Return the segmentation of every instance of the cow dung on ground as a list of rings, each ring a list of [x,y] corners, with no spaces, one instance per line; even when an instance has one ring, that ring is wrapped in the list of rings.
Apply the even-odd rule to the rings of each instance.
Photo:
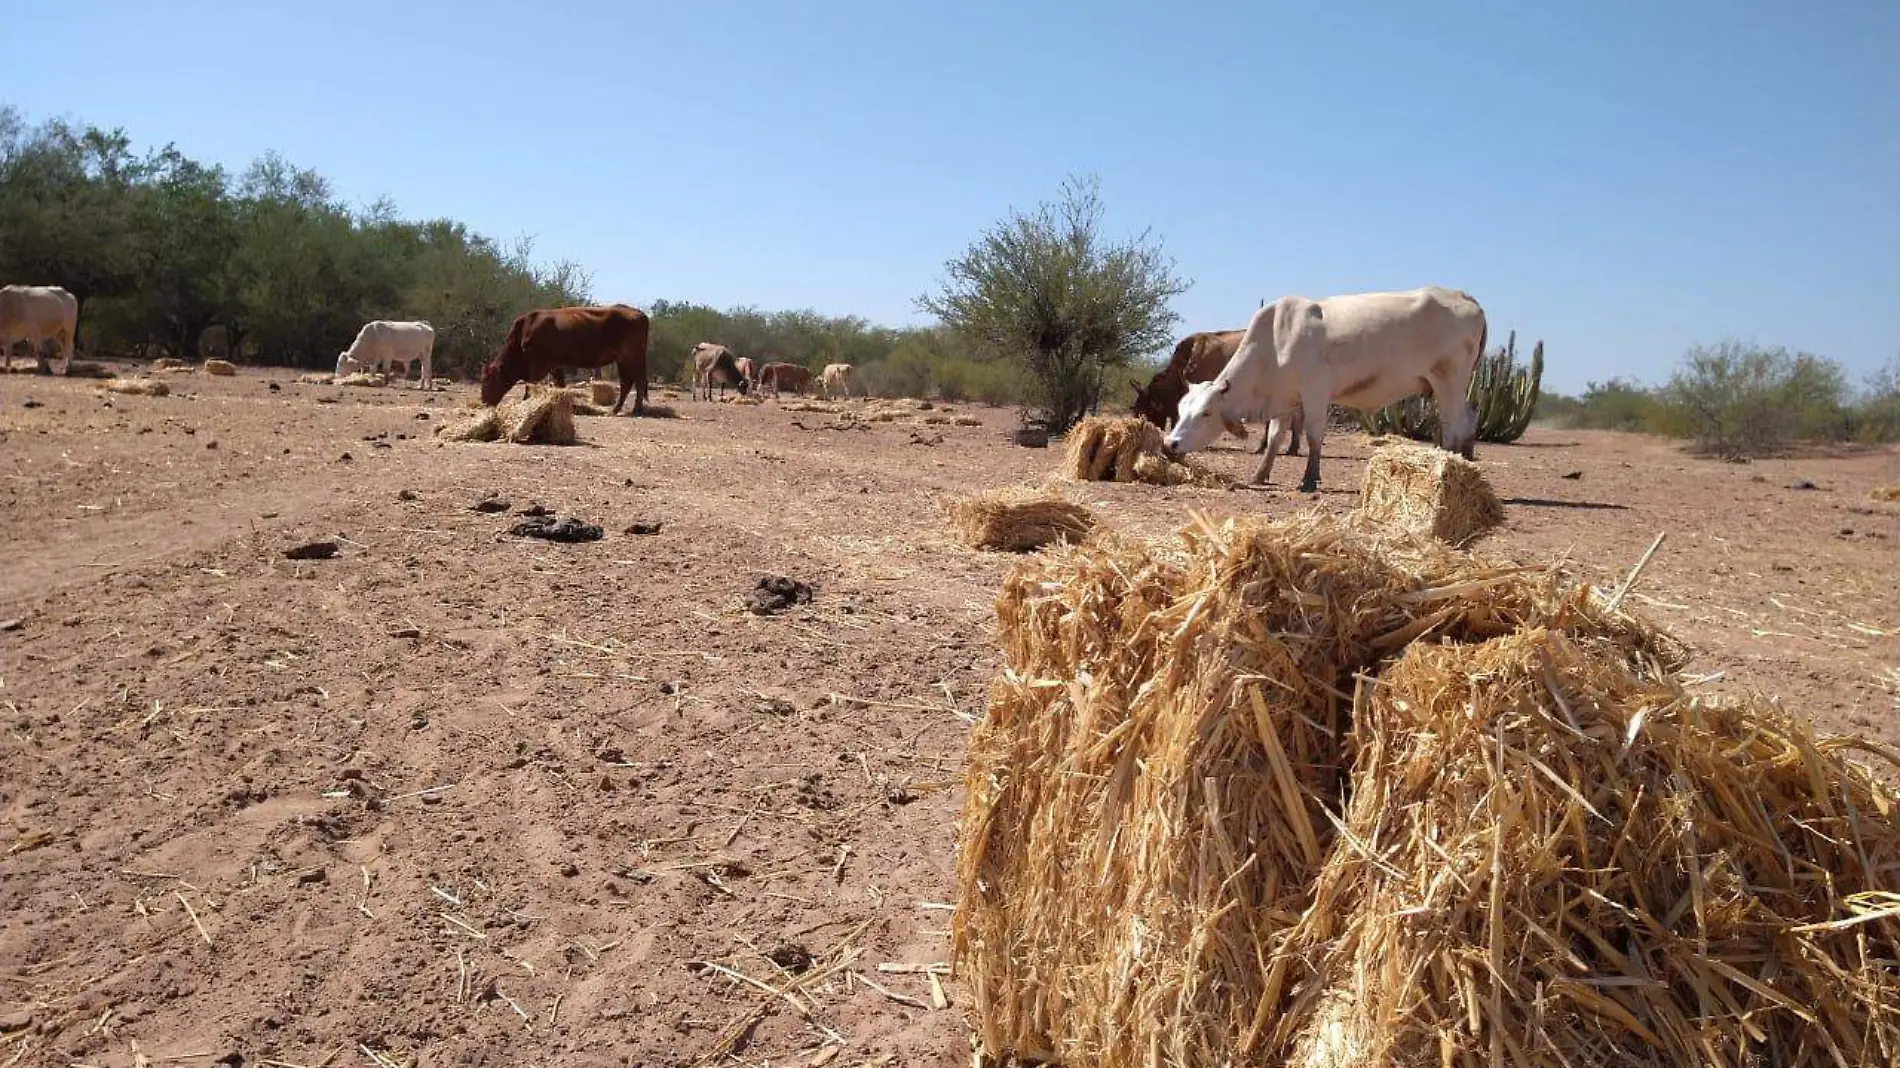
[[[805,583],[788,577],[767,575],[759,578],[753,590],[747,595],[746,602],[749,611],[757,615],[770,615],[790,608],[797,604],[810,602],[813,597],[813,589]]]

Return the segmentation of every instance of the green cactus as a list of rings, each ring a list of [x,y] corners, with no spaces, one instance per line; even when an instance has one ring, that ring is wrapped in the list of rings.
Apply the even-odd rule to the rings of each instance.
[[[1514,330],[1504,347],[1481,356],[1467,392],[1478,416],[1477,439],[1487,443],[1508,443],[1518,440],[1528,427],[1540,396],[1544,356],[1542,340],[1535,344],[1528,368],[1517,366]],[[1419,441],[1437,441],[1441,433],[1436,403],[1428,397],[1413,396],[1380,410],[1360,415],[1361,425],[1371,434],[1398,434]]]

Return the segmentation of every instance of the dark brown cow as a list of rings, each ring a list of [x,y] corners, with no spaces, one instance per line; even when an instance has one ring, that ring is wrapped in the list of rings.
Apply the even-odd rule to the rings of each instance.
[[[695,371],[694,398],[711,400],[713,383],[718,382],[721,397],[727,385],[734,385],[743,397],[750,387],[750,380],[740,368],[738,360],[726,346],[702,341],[695,346],[692,355]]]
[[[594,369],[616,364],[619,380],[619,396],[611,411],[618,415],[630,389],[635,390],[634,415],[642,413],[648,389],[646,360],[650,321],[644,311],[622,304],[606,306],[573,307],[531,310],[516,317],[499,353],[482,369],[481,400],[485,406],[496,406],[516,383],[535,383],[551,375],[557,386],[565,386],[565,370]]]
[[[802,394],[807,393],[814,375],[809,369],[796,364],[780,362],[766,364],[759,372],[759,386],[761,390],[770,388],[776,396],[786,389]]]
[[[1196,332],[1185,337],[1177,344],[1167,366],[1151,378],[1146,388],[1135,383],[1136,396],[1132,408],[1134,414],[1165,430],[1172,426],[1181,400],[1190,384],[1213,380],[1236,352],[1245,330]],[[1286,455],[1297,456],[1304,414],[1296,409],[1282,426],[1290,428],[1290,443]],[[1271,423],[1262,428],[1262,439],[1254,452],[1265,453],[1272,435]],[[1229,426],[1229,430],[1244,439],[1244,427]]]

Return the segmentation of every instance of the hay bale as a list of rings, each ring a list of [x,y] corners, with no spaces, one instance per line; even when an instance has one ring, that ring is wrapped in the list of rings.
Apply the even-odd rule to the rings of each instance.
[[[1067,477],[1087,481],[1140,482],[1163,485],[1225,486],[1227,479],[1197,462],[1173,462],[1163,455],[1162,431],[1141,418],[1096,416],[1084,419],[1069,431],[1062,471]]]
[[[574,395],[564,390],[548,390],[494,407],[479,407],[437,427],[434,433],[445,440],[567,445],[577,443],[578,436],[574,420]]]
[[[1097,517],[1088,509],[1046,489],[1029,487],[1005,487],[950,499],[947,508],[953,526],[963,544],[975,549],[1025,552],[1054,543],[1081,541],[1097,524]]]
[[[332,385],[337,384],[337,379],[333,374],[325,373],[303,373],[298,375],[296,381],[302,384],[325,385]]]
[[[1463,546],[1504,520],[1502,506],[1477,464],[1449,452],[1428,446],[1394,444],[1368,459],[1364,472],[1358,511],[1373,522],[1437,538],[1455,546]]]
[[[601,380],[595,380],[588,383],[588,400],[592,405],[606,408],[610,408],[619,398],[619,383]]]
[[[202,369],[208,375],[228,377],[237,375],[237,369],[235,365],[228,361],[216,359],[208,359],[203,362]]]
[[[362,371],[348,374],[334,378],[334,384],[338,386],[376,388],[386,387],[389,381],[388,376],[382,373]]]
[[[996,605],[1006,663],[972,736],[952,929],[954,968],[968,983],[984,1052],[1106,1068],[1195,1064],[1421,1065],[1543,1064],[1786,1064],[1881,1063],[1900,1035],[1899,927],[1880,891],[1900,862],[1892,799],[1864,772],[1764,703],[1722,712],[1691,697],[1675,674],[1687,660],[1679,642],[1542,572],[1493,563],[1369,524],[1305,517],[1190,526],[1174,550],[1112,538],[1042,554],[1013,570]]]
[[[158,371],[195,370],[191,365],[184,361],[169,357],[161,357],[152,362],[152,369]]]
[[[167,396],[170,392],[170,387],[165,382],[147,377],[114,377],[104,382],[102,388],[113,393],[150,396]]]
[[[1900,502],[1900,485],[1876,487],[1870,494],[1871,499],[1877,502]]]
[[[951,421],[954,425],[970,427],[979,427],[983,425],[980,419],[972,416],[958,415],[953,417]]]

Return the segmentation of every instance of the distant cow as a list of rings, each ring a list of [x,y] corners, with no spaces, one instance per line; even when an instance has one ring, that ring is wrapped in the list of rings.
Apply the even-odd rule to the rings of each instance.
[[[390,377],[406,377],[411,366],[420,363],[419,388],[432,389],[432,351],[436,333],[427,321],[396,321],[374,320],[364,325],[347,350],[339,354],[336,366],[337,378],[370,369],[388,375],[392,367],[399,369]]]
[[[624,304],[533,310],[516,317],[499,353],[484,366],[481,377],[481,402],[488,407],[498,404],[516,383],[534,383],[552,375],[556,386],[565,386],[565,370],[597,368],[616,364],[620,389],[612,412],[618,415],[630,390],[635,390],[634,415],[642,413],[648,389],[646,360],[650,323],[645,312]]]
[[[1168,453],[1177,456],[1205,446],[1219,434],[1223,424],[1262,411],[1285,412],[1297,403],[1303,407],[1308,454],[1301,492],[1315,492],[1329,404],[1336,403],[1370,412],[1419,393],[1438,399],[1445,449],[1472,459],[1477,419],[1466,393],[1488,337],[1487,316],[1476,300],[1462,291],[1430,286],[1407,291],[1354,294],[1320,299],[1286,296],[1257,309],[1234,356],[1212,381],[1191,385],[1179,405],[1177,423],[1164,440]],[[1270,448],[1252,481],[1262,484],[1268,479],[1275,454]]]
[[[10,371],[14,344],[24,341],[28,343],[33,361],[39,366],[45,363],[45,346],[50,342],[55,344],[59,361],[58,374],[68,375],[73,355],[76,334],[77,300],[71,293],[57,286],[8,285],[0,288],[0,358],[4,358],[4,367]]]
[[[803,395],[808,389],[814,376],[810,370],[800,365],[782,362],[767,363],[759,372],[759,386],[761,390],[770,388],[776,396],[787,389]]]
[[[830,400],[836,392],[848,398],[857,386],[853,364],[835,363],[826,365],[822,371],[821,384],[824,397]]]
[[[1164,430],[1172,427],[1180,400],[1191,384],[1214,379],[1235,353],[1245,332],[1241,330],[1196,332],[1183,338],[1176,346],[1167,366],[1153,376],[1146,387],[1136,384],[1132,413]],[[1285,455],[1297,456],[1303,421],[1303,414],[1296,406],[1285,419],[1276,421],[1262,412],[1263,432],[1255,453],[1264,452],[1282,429],[1290,430]],[[1226,428],[1239,437],[1246,438],[1245,425],[1236,423]]]
[[[694,369],[694,398],[711,400],[713,382],[717,382],[722,396],[727,385],[734,385],[742,396],[750,389],[750,381],[739,368],[737,358],[725,346],[702,341],[696,345],[692,354]]]

